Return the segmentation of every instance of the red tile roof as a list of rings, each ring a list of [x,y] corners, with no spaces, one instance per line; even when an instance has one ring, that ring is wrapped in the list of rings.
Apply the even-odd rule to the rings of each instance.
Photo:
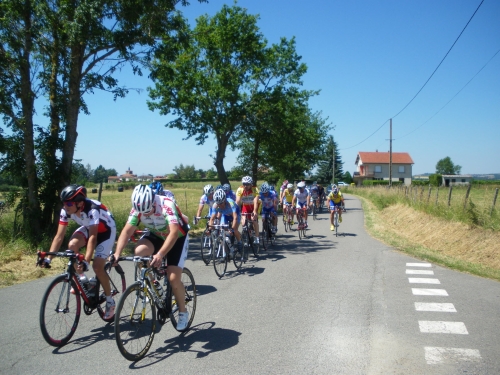
[[[363,164],[372,164],[376,163],[385,164],[389,164],[390,160],[390,156],[389,152],[359,152],[356,160],[355,164],[358,164],[360,159]],[[414,163],[409,153],[403,152],[392,152],[392,163],[395,164],[414,164]]]

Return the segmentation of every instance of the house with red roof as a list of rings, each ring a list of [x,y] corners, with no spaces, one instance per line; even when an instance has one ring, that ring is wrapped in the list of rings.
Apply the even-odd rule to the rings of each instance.
[[[377,152],[358,152],[355,163],[357,169],[354,173],[353,179],[357,185],[362,185],[364,180],[389,180],[390,172],[390,152]],[[392,152],[392,182],[398,181],[403,183],[406,185],[410,185],[412,180],[412,166],[414,163],[409,153],[403,152]]]

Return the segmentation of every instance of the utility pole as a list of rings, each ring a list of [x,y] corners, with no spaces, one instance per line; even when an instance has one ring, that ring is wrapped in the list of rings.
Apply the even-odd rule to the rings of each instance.
[[[333,164],[332,177],[332,184],[335,184],[335,179],[334,181],[335,175],[335,146],[333,138],[333,136],[331,136],[332,146],[332,155],[333,161],[332,166]]]
[[[390,149],[389,154],[390,152],[389,165],[389,187],[392,187],[392,117],[390,120]]]

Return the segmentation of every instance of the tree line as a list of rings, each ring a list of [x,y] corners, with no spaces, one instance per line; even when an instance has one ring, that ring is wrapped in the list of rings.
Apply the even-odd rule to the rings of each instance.
[[[228,180],[224,160],[227,147],[239,150],[242,167],[256,179],[260,170],[271,170],[278,176],[300,176],[311,171],[320,163],[328,145],[328,134],[332,129],[327,119],[310,108],[309,99],[319,94],[319,90],[304,90],[302,80],[307,69],[296,49],[295,38],[282,38],[278,43],[269,44],[258,27],[258,16],[249,14],[241,7],[224,5],[215,16],[200,16],[192,29],[177,7],[190,5],[186,0],[134,1],[87,0],[70,5],[44,0],[3,0],[0,4],[0,108],[4,126],[0,131],[0,172],[20,188],[16,229],[34,245],[55,231],[61,204],[57,196],[63,187],[80,179],[100,179],[110,171],[101,166],[92,172],[73,157],[78,137],[78,117],[91,114],[84,97],[98,90],[107,91],[113,99],[126,96],[130,89],[119,84],[118,73],[125,64],[129,64],[135,74],[142,75],[144,70],[149,71],[153,86],[149,90],[149,108],[161,115],[173,114],[174,118],[166,127],[184,130],[187,138],[194,137],[200,145],[209,137],[216,138],[217,146],[212,156],[215,170],[222,184]],[[36,109],[43,106],[42,123],[36,123]]]

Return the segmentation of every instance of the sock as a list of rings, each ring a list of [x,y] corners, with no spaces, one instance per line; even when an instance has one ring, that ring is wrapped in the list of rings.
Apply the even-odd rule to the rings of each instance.
[[[115,304],[115,302],[112,296],[106,296],[106,299],[107,303],[111,304]]]

